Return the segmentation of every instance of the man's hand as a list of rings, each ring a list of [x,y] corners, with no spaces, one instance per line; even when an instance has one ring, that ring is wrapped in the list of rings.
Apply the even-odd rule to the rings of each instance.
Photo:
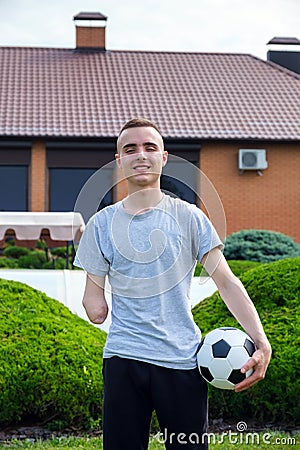
[[[259,381],[264,379],[265,375],[271,356],[271,348],[268,344],[262,349],[257,349],[247,363],[242,367],[241,372],[245,373],[253,367],[253,372],[250,376],[240,383],[235,386],[235,392],[241,392],[251,387]]]

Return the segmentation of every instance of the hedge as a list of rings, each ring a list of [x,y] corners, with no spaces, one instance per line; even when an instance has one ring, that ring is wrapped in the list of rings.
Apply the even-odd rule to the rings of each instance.
[[[45,423],[54,422],[88,428],[94,421],[101,417],[103,386],[101,371],[102,365],[102,352],[106,337],[105,333],[70,312],[64,305],[40,292],[21,283],[0,279],[0,426],[31,422]]]
[[[233,273],[237,276],[239,276],[246,271],[258,266],[260,264],[259,262],[238,260],[227,260],[228,264],[230,267]],[[198,262],[195,269],[194,274],[194,276],[208,276],[207,272],[205,270],[202,265]]]
[[[59,423],[87,428],[101,420],[103,394],[102,367],[102,354],[106,334],[73,314],[64,305],[40,292],[21,283],[0,279],[0,427],[35,421],[39,423]],[[241,278],[257,308],[273,349],[273,356],[265,379],[244,393],[237,393],[210,388],[210,418],[237,419],[255,418],[265,423],[274,422],[300,423],[300,349],[299,345],[300,325],[300,307],[299,303],[300,281],[300,258],[294,258],[259,266],[244,273]],[[218,326],[238,326],[217,293],[197,305],[193,310],[195,320],[205,334]]]
[[[5,257],[1,257],[0,260],[0,268],[11,269],[19,268],[18,267],[18,259]]]
[[[4,268],[41,269],[66,269],[66,248],[62,247],[53,248],[46,251],[38,241],[36,249],[29,249],[25,247],[19,247],[11,244],[2,250],[3,256],[0,256],[0,268]],[[72,263],[71,249],[69,250],[70,266]]]
[[[242,230],[228,236],[225,243],[224,254],[227,260],[240,260],[255,261],[263,263],[271,262],[282,259],[300,256],[300,245],[297,243],[290,237],[282,233],[265,230],[259,230],[252,229],[248,230]]]
[[[257,268],[261,263],[253,261],[235,260],[227,260],[228,264],[234,274],[238,277],[239,277],[244,273],[254,268]]]
[[[5,257],[12,258],[18,258],[22,256],[28,255],[30,253],[30,249],[29,249],[25,247],[12,246],[10,245],[3,250],[3,254]]]
[[[260,315],[264,328],[272,346],[273,354],[265,379],[243,393],[236,393],[229,391],[224,391],[210,387],[209,391],[210,399],[210,411],[213,418],[235,418],[239,420],[251,417],[266,423],[271,422],[300,423],[300,348],[299,344],[300,326],[300,305],[299,301],[300,285],[300,258],[290,258],[271,263],[262,265],[243,274],[241,278]],[[222,326],[234,326],[241,327],[229,312],[220,297],[219,293],[216,293],[193,308],[194,319],[201,329],[204,335],[213,329]]]

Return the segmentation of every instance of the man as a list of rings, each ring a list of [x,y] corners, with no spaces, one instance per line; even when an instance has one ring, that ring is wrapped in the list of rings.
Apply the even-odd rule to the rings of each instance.
[[[270,359],[271,349],[254,306],[240,281],[233,275],[222,254],[222,243],[211,223],[200,209],[179,199],[172,198],[161,191],[160,180],[162,169],[167,162],[168,155],[164,148],[163,139],[156,125],[145,119],[132,119],[123,126],[118,138],[116,160],[117,166],[122,170],[128,185],[128,194],[125,199],[100,211],[91,218],[80,242],[75,263],[86,270],[87,274],[83,304],[92,323],[100,324],[105,320],[108,310],[104,292],[104,281],[107,274],[112,292],[112,321],[105,346],[103,367],[104,387],[103,437],[105,450],[130,450],[147,449],[151,414],[155,409],[165,440],[166,449],[208,449],[207,442],[201,437],[207,430],[207,387],[197,368],[196,355],[201,337],[200,331],[193,320],[189,304],[189,291],[196,260],[201,262],[216,284],[222,298],[229,309],[256,344],[257,350],[241,371],[247,371],[254,367],[253,374],[235,387],[237,392],[248,388],[264,377]]]

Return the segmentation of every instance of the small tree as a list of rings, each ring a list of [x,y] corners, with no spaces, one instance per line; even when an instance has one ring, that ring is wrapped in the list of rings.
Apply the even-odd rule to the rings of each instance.
[[[297,243],[290,237],[282,233],[264,230],[249,229],[251,230],[243,230],[229,235],[226,239],[224,253],[227,260],[242,260],[255,261],[263,263],[267,263],[285,258],[291,258],[300,256],[300,245]]]

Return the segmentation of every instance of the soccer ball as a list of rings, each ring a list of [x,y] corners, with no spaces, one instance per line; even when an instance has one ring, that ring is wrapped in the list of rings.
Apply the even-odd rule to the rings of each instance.
[[[221,389],[234,389],[235,385],[251,375],[254,369],[251,369],[244,374],[240,372],[241,367],[248,361],[256,349],[254,342],[246,333],[236,328],[230,327],[221,327],[209,332],[202,340],[197,355],[197,362],[199,370],[204,379],[212,385]]]

